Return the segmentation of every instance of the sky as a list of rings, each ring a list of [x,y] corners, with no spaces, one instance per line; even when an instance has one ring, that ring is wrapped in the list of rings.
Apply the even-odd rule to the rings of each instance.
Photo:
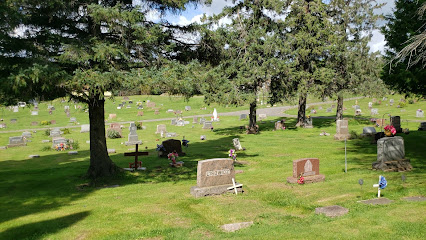
[[[187,25],[194,22],[199,22],[201,17],[205,14],[211,16],[212,14],[216,14],[220,13],[224,6],[233,4],[231,0],[213,0],[211,6],[189,4],[186,8],[186,10],[177,15],[169,15],[163,16],[165,19],[174,24]],[[384,38],[383,34],[380,33],[380,30],[374,30],[372,38],[369,44],[371,52],[379,51],[384,53],[384,50],[386,42]],[[386,15],[392,13],[394,6],[394,0],[375,0],[379,3],[385,3],[386,5],[381,8],[377,13]],[[160,18],[160,15],[154,12],[151,12],[149,18],[152,20],[156,20]],[[382,26],[385,22],[381,20],[378,24]]]

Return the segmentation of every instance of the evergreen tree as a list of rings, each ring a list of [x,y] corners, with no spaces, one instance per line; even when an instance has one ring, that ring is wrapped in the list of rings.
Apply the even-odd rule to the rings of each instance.
[[[250,103],[249,125],[247,133],[258,133],[256,122],[257,93],[271,78],[274,71],[274,58],[276,54],[276,48],[275,44],[277,40],[274,32],[278,26],[272,16],[282,14],[284,4],[280,1],[266,0],[256,0],[254,1],[239,1],[234,6],[224,8],[222,13],[209,19],[208,24],[209,28],[205,29],[202,35],[199,51],[210,57],[203,62],[207,62],[209,70],[204,76],[201,88],[207,103],[216,102],[228,105],[241,105],[245,103]],[[225,18],[229,19],[231,23],[225,26],[218,26],[220,20]]]
[[[286,18],[284,27],[280,31],[283,44],[280,51],[280,57],[284,63],[285,67],[280,70],[282,74],[272,77],[271,87],[272,95],[271,102],[276,102],[283,98],[297,94],[299,99],[297,126],[305,126],[305,115],[307,95],[310,93],[316,94],[323,91],[324,86],[334,74],[333,70],[327,65],[328,55],[330,51],[332,34],[332,29],[331,24],[326,13],[326,5],[320,0],[295,0],[290,2],[289,9],[290,12]]]
[[[114,175],[118,169],[108,156],[105,137],[104,92],[119,88],[124,85],[128,87],[133,82],[141,83],[140,74],[161,63],[163,59],[180,59],[179,52],[189,48],[174,37],[177,31],[185,30],[166,23],[156,24],[146,19],[147,10],[170,11],[177,11],[189,2],[198,2],[190,0],[180,1],[160,0],[142,1],[144,9],[134,5],[132,0],[111,0],[97,1],[93,0],[57,1],[24,0],[14,1],[2,1],[2,22],[0,26],[1,41],[0,58],[0,80],[2,84],[0,100],[9,104],[17,100],[26,100],[36,97],[51,99],[65,94],[88,104],[90,124],[90,166],[86,175],[92,179]],[[19,26],[26,31],[23,36],[12,34]]]
[[[384,81],[390,88],[406,94],[412,93],[416,94],[425,95],[426,91],[426,71],[424,67],[424,62],[420,61],[410,66],[410,57],[401,58],[398,62],[396,61],[392,62],[396,55],[408,45],[411,43],[409,39],[414,36],[426,31],[425,18],[419,18],[417,14],[417,9],[426,2],[425,0],[395,0],[395,10],[393,15],[386,15],[387,25],[382,28],[382,32],[385,36],[386,44],[388,48],[386,51],[385,57],[387,64],[383,67],[382,78]]]
[[[369,89],[368,93],[373,94],[372,89],[383,90],[382,83],[379,79],[379,75],[381,66],[376,53],[369,53],[369,49],[368,44],[371,39],[372,32],[376,27],[376,23],[379,17],[374,11],[383,5],[375,4],[375,0],[331,0],[328,6],[330,16],[332,20],[334,33],[333,40],[333,47],[330,53],[330,62],[335,74],[328,82],[323,94],[327,96],[337,95],[337,101],[336,120],[343,118],[343,92],[359,93],[367,93],[363,90]]]

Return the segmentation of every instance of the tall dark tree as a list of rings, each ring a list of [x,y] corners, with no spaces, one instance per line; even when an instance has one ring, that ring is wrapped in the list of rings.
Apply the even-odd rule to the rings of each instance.
[[[392,15],[386,15],[387,25],[382,28],[382,32],[385,36],[387,49],[385,58],[387,63],[383,69],[382,78],[389,88],[408,94],[412,93],[422,95],[426,95],[426,70],[424,67],[424,62],[419,61],[410,66],[410,55],[397,61],[393,61],[398,52],[402,50],[411,43],[409,39],[426,31],[426,22],[424,17],[419,17],[417,10],[426,2],[426,0],[395,0],[395,9]]]
[[[0,51],[0,61],[1,101],[10,104],[17,100],[26,100],[36,97],[50,99],[60,96],[67,95],[88,104],[90,124],[90,166],[86,175],[92,179],[114,175],[118,169],[108,156],[106,145],[104,115],[104,92],[112,90],[136,81],[140,82],[139,73],[145,69],[149,69],[161,62],[163,58],[179,58],[179,53],[188,48],[173,36],[182,29],[165,23],[157,24],[146,19],[146,14],[149,10],[168,11],[176,11],[183,8],[186,3],[199,1],[186,0],[182,1],[159,0],[143,1],[144,10],[134,5],[132,0],[107,0],[103,1],[93,0],[57,1],[24,0],[14,1],[5,0],[1,4],[2,21],[0,25],[1,46]],[[13,34],[18,28],[24,30],[24,34]]]
[[[258,91],[270,80],[274,69],[272,63],[276,54],[276,35],[273,33],[277,26],[276,21],[272,18],[274,15],[281,14],[283,10],[283,5],[282,1],[260,0],[253,1],[239,1],[234,6],[224,8],[222,13],[209,19],[209,28],[203,32],[199,51],[209,53],[206,55],[215,56],[215,58],[206,59],[210,69],[205,76],[201,88],[205,97],[206,102],[218,102],[222,104],[239,105],[246,103],[250,103],[250,108],[248,133],[257,133],[256,120],[257,96]],[[218,26],[220,21],[226,18],[232,23],[222,26]]]
[[[360,93],[367,93],[363,90],[368,86],[372,89],[383,90],[379,75],[381,66],[376,53],[370,53],[368,44],[371,39],[372,33],[377,27],[376,23],[379,17],[374,11],[382,6],[375,3],[375,0],[331,0],[327,7],[332,20],[334,33],[330,55],[330,66],[334,69],[335,75],[328,82],[323,94],[327,96],[337,95],[337,101],[336,120],[343,118],[343,95],[345,92]]]
[[[330,50],[331,45],[332,29],[331,24],[326,13],[326,5],[320,0],[295,0],[289,2],[289,13],[285,20],[285,26],[280,30],[283,44],[280,51],[280,57],[285,64],[285,69],[280,76],[273,76],[271,84],[272,96],[271,101],[278,101],[281,97],[285,97],[297,93],[299,100],[297,123],[298,126],[304,126],[306,116],[305,111],[307,98],[308,94],[317,94],[323,88],[325,84],[333,75],[333,70],[327,64],[327,55]]]

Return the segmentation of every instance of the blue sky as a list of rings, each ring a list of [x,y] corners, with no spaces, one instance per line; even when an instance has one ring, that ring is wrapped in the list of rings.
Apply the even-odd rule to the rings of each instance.
[[[177,15],[168,15],[163,17],[171,23],[185,25],[192,23],[190,22],[198,21],[203,14],[209,15],[216,14],[220,13],[224,6],[232,4],[232,1],[220,0],[213,0],[211,5],[209,6],[189,4],[186,6],[186,10]],[[385,45],[385,41],[384,37],[379,30],[375,30],[371,41],[369,45],[372,51],[380,51],[383,53]],[[377,3],[386,3],[386,5],[376,13],[387,14],[391,14],[394,6],[394,0],[377,0]],[[380,24],[384,24],[383,20]]]

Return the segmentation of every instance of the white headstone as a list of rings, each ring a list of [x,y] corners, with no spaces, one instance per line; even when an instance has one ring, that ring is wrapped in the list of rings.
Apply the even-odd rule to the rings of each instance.
[[[420,109],[419,108],[416,112],[416,117],[423,118],[424,116],[424,111],[423,111]]]
[[[218,114],[216,108],[214,108],[213,115],[213,121],[218,121]]]
[[[84,124],[82,125],[81,126],[81,132],[80,130],[81,133],[90,132],[90,124]]]
[[[33,116],[38,115],[38,111],[31,111],[31,115]]]

